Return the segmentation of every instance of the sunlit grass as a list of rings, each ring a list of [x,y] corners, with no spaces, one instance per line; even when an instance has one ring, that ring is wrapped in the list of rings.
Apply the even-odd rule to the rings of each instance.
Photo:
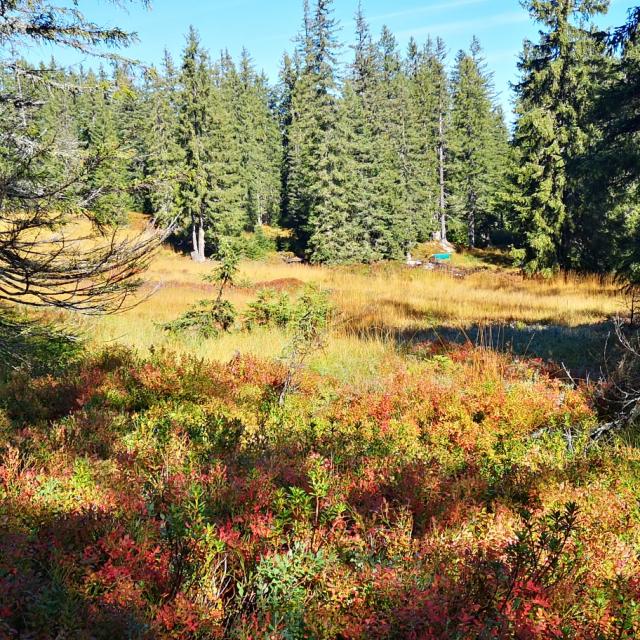
[[[621,311],[622,305],[614,284],[594,277],[561,276],[548,280],[525,279],[513,270],[495,267],[495,254],[484,255],[480,252],[473,255],[456,255],[453,262],[459,266],[488,266],[484,270],[459,278],[447,273],[408,268],[400,264],[341,267],[334,268],[285,263],[279,256],[241,263],[238,287],[229,290],[228,295],[241,314],[260,288],[274,286],[294,293],[310,282],[329,290],[337,310],[337,320],[324,350],[313,358],[311,364],[316,371],[348,380],[365,380],[396,355],[399,339],[409,341],[427,331],[466,330],[483,326],[498,335],[504,326],[553,325],[570,328],[598,325]],[[214,269],[213,263],[197,264],[181,253],[167,247],[160,250],[147,273],[139,305],[117,316],[75,320],[94,345],[118,342],[135,348],[144,353],[153,347],[194,354],[203,358],[227,361],[238,353],[250,353],[269,358],[280,357],[289,340],[285,332],[273,329],[230,333],[214,339],[172,335],[163,330],[162,324],[174,319],[198,301],[216,296],[216,287],[202,279]]]

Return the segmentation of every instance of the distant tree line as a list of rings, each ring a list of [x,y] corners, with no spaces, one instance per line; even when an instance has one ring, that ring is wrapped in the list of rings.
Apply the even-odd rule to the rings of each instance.
[[[160,69],[140,69],[119,60],[110,70],[68,72],[51,63],[36,70],[56,82],[20,82],[20,75],[6,70],[0,82],[31,101],[43,101],[33,126],[64,153],[55,154],[44,170],[64,176],[70,149],[90,162],[83,188],[92,195],[89,205],[103,224],[119,223],[130,208],[143,210],[162,222],[176,221],[176,235],[196,260],[205,260],[225,238],[269,224],[291,229],[291,249],[313,263],[369,262],[402,257],[418,243],[435,238],[471,247],[494,245],[514,247],[513,256],[529,274],[550,273],[562,268],[606,273],[621,268],[632,274],[640,262],[638,200],[640,101],[640,48],[638,42],[638,9],[630,11],[628,24],[608,34],[595,29],[593,19],[607,10],[607,0],[526,0],[522,3],[542,29],[536,42],[526,41],[520,59],[520,78],[516,85],[516,122],[510,132],[477,38],[449,62],[443,40],[411,41],[403,54],[389,28],[374,37],[361,9],[356,14],[356,37],[345,65],[330,0],[304,3],[304,21],[294,50],[284,56],[278,81],[274,86],[258,71],[246,50],[236,62],[226,51],[213,60],[191,29],[181,60],[175,63],[167,53]],[[54,86],[84,86],[86,92],[55,91]]]

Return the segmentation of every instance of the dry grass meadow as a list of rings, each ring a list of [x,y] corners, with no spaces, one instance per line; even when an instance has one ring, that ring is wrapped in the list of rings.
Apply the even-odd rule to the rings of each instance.
[[[285,289],[294,296],[310,282],[330,291],[338,316],[325,350],[318,354],[311,365],[318,370],[346,379],[368,377],[397,356],[400,347],[423,340],[465,339],[567,362],[579,370],[583,360],[597,361],[604,344],[610,318],[623,310],[623,303],[613,283],[589,277],[562,276],[549,280],[529,280],[509,268],[496,266],[496,254],[456,254],[453,264],[467,274],[463,277],[393,264],[346,267],[322,267],[286,263],[276,254],[260,261],[243,261],[238,285],[227,294],[240,313],[261,288]],[[250,332],[235,332],[212,340],[167,334],[160,325],[174,319],[198,301],[215,295],[216,288],[202,279],[214,270],[214,263],[198,264],[169,247],[163,247],[151,263],[138,305],[122,314],[104,318],[73,318],[75,325],[96,345],[118,342],[145,352],[151,347],[198,354],[204,358],[227,361],[237,353],[249,353],[276,358],[287,344],[287,337],[282,331],[270,329]],[[419,256],[427,255],[431,247],[423,247]]]

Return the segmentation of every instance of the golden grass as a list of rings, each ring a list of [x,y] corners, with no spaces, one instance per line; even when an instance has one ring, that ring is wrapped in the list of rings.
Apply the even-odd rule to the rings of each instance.
[[[256,285],[265,286],[274,281],[287,280],[314,283],[330,290],[339,314],[339,320],[323,353],[318,354],[313,363],[315,370],[345,379],[367,379],[396,356],[395,337],[440,327],[467,328],[476,325],[503,325],[508,323],[549,324],[573,327],[601,322],[621,311],[621,301],[612,282],[602,283],[597,278],[563,277],[542,281],[524,279],[516,273],[504,270],[483,271],[460,279],[444,273],[410,269],[396,264],[329,268],[284,263],[277,255],[263,261],[246,262],[241,265],[240,281],[246,286],[230,290],[229,297],[241,312],[255,296]],[[240,351],[274,358],[283,352],[287,336],[279,330],[261,330],[250,333],[239,332],[208,340],[168,335],[159,325],[177,317],[197,301],[215,296],[215,286],[204,282],[202,277],[212,272],[213,264],[195,264],[188,257],[163,247],[145,275],[145,293],[156,292],[132,309],[118,316],[76,320],[95,344],[118,342],[146,351],[153,346],[225,361]],[[456,260],[460,265],[466,258],[458,256]],[[474,264],[483,258],[473,257]]]
[[[349,319],[348,323],[355,331],[363,331],[369,328],[383,329],[419,330],[436,326],[465,327],[476,324],[520,322],[530,324],[555,324],[570,327],[599,322],[620,311],[620,301],[615,287],[610,283],[602,284],[593,278],[561,277],[546,281],[527,280],[516,274],[490,271],[472,274],[463,279],[421,270],[408,270],[400,266],[389,266],[381,269],[372,269],[359,277],[350,271],[336,270],[329,275],[327,282],[334,291],[338,307],[344,310]]]
[[[614,284],[593,277],[561,276],[548,280],[525,279],[514,270],[497,265],[505,259],[497,252],[474,251],[454,255],[453,265],[464,269],[480,267],[486,269],[459,279],[446,273],[407,268],[400,264],[342,267],[324,267],[285,263],[279,256],[243,263],[240,269],[241,286],[229,291],[229,297],[241,312],[256,295],[256,289],[277,281],[313,283],[330,290],[339,318],[325,350],[314,359],[313,367],[320,372],[351,380],[370,377],[395,358],[398,336],[410,337],[432,329],[469,329],[475,326],[499,327],[510,324],[551,324],[571,328],[600,323],[621,311],[623,306]],[[215,296],[216,287],[202,279],[214,269],[213,263],[197,264],[168,246],[158,252],[146,275],[140,304],[122,314],[110,317],[73,319],[95,345],[117,342],[145,351],[153,346],[224,361],[239,353],[252,353],[266,357],[278,357],[288,341],[285,333],[277,330],[261,330],[250,333],[238,332],[207,340],[169,335],[160,325],[177,317],[197,301]],[[127,235],[142,232],[147,220],[144,216],[133,214]],[[437,250],[436,246],[422,245],[414,254],[421,258]],[[87,229],[79,228],[76,233],[86,233]]]

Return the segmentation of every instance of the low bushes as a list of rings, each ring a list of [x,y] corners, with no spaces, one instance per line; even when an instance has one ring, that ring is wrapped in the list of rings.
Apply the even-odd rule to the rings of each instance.
[[[0,637],[52,637],[360,639],[567,638],[602,640],[637,637],[640,630],[638,567],[640,516],[637,507],[637,452],[618,443],[607,449],[585,446],[594,418],[587,393],[554,379],[541,363],[518,360],[469,346],[425,345],[369,387],[351,387],[301,368],[295,384],[281,402],[281,388],[290,373],[287,364],[243,357],[221,364],[159,352],[144,360],[120,349],[89,357],[64,373],[31,379],[15,373],[1,388],[0,445]]]

